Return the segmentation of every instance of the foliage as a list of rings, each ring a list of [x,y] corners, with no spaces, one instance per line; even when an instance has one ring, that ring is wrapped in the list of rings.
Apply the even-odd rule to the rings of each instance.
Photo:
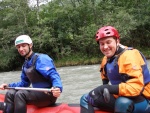
[[[110,25],[115,26],[118,30],[120,34],[121,38],[121,42],[126,45],[140,48],[144,48],[150,45],[150,29],[149,25],[150,17],[150,0],[137,1],[121,0],[52,0],[46,4],[41,5],[37,4],[35,8],[29,5],[29,0],[0,0],[0,21],[1,19],[0,28],[0,56],[1,60],[0,65],[0,71],[7,71],[16,69],[22,65],[22,61],[14,47],[14,43],[15,37],[21,34],[26,34],[30,35],[33,40],[34,44],[34,51],[37,52],[46,53],[52,57],[56,62],[59,66],[70,65],[91,64],[99,62],[99,57],[102,57],[102,54],[100,54],[99,47],[94,38],[94,36],[98,28],[106,25]],[[47,2],[47,0],[42,0],[43,2]]]

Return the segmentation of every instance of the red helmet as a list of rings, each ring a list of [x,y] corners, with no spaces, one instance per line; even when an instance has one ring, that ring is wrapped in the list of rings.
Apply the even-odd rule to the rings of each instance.
[[[97,31],[96,35],[95,39],[96,37],[96,41],[98,41],[102,38],[109,37],[115,37],[119,39],[120,37],[118,32],[114,27],[110,26],[105,26],[101,28]]]

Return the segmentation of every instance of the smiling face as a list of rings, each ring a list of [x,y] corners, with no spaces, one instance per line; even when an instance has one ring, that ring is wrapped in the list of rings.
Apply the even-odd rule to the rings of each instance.
[[[119,42],[118,38],[117,40],[113,37],[106,37],[108,38],[103,38],[99,40],[99,46],[101,51],[107,58],[111,58],[115,53],[117,49],[118,44],[119,46]]]
[[[20,55],[26,58],[28,58],[32,53],[32,44],[22,43],[23,44],[18,44],[16,47]]]

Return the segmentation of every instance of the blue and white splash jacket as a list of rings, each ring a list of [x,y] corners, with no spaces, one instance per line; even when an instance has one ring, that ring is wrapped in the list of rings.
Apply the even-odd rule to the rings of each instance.
[[[52,59],[47,55],[46,54],[32,53],[32,55],[27,59],[25,61],[22,67],[21,80],[21,81],[14,83],[9,84],[8,86],[11,87],[29,87],[31,84],[33,88],[44,88],[59,87],[62,93],[62,89],[63,89],[61,80],[60,76],[56,70],[56,68],[54,64]]]

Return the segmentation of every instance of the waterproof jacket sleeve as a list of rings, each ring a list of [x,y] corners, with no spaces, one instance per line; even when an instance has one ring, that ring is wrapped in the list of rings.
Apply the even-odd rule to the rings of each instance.
[[[62,87],[63,89],[61,79],[59,73],[57,71],[53,61],[48,55],[44,54],[40,54],[37,59],[36,62],[36,70],[42,74],[43,76],[51,81],[53,87],[59,87],[62,92]]]
[[[120,75],[124,75],[128,76],[129,79],[125,82],[121,82],[119,85],[119,95],[122,96],[135,96],[140,95],[144,87],[144,78],[142,73],[143,69],[142,71],[142,65],[146,64],[145,63],[141,55],[138,50],[134,49],[132,50],[127,50],[122,54],[118,60],[119,70]]]
[[[21,73],[21,80],[18,82],[14,82],[7,85],[10,87],[29,87],[31,83],[30,82],[29,80],[23,71]]]

